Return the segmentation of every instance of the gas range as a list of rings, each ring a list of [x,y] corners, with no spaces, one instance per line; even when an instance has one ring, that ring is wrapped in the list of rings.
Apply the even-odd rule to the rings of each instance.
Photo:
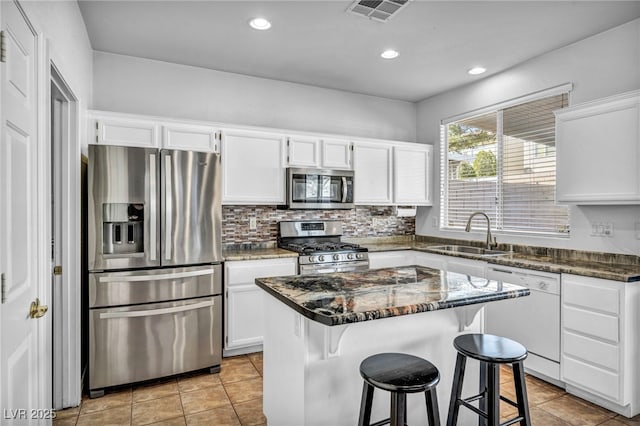
[[[283,221],[278,224],[279,230],[278,247],[299,253],[300,274],[361,270],[368,269],[369,265],[367,249],[351,243],[340,242],[340,237],[342,233],[342,223],[338,221]]]

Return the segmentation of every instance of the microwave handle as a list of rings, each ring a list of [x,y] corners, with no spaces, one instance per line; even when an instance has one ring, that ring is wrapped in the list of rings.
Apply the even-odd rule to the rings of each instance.
[[[342,203],[346,203],[347,199],[347,178],[343,176],[342,179]]]

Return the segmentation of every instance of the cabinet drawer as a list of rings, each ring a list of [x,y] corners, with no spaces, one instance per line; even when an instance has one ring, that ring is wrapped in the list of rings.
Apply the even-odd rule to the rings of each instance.
[[[582,336],[567,331],[563,331],[563,353],[574,358],[580,358],[591,363],[619,372],[619,346],[602,342]]]
[[[599,280],[582,277],[580,282],[574,282],[569,278],[563,279],[563,303],[586,307],[591,309],[616,315],[619,314],[619,289],[596,284]]]
[[[620,398],[620,375],[597,367],[581,361],[576,360],[563,355],[562,369],[563,375],[562,379],[568,383],[585,389],[589,391],[617,402]]]
[[[226,281],[228,285],[232,285],[240,283],[254,283],[255,278],[265,277],[295,275],[297,271],[296,259],[287,259],[284,262],[280,260],[276,261],[260,262],[245,261],[235,262],[226,262]]]
[[[615,343],[619,342],[619,322],[618,317],[611,316],[599,313],[588,311],[582,309],[571,307],[565,305],[562,310],[563,318],[563,328],[572,330],[589,335],[610,341]]]

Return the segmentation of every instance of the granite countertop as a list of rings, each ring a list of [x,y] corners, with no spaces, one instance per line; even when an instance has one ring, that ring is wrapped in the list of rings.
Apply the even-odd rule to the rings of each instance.
[[[387,251],[412,250],[475,260],[481,260],[487,263],[555,273],[565,273],[624,282],[640,282],[640,264],[632,264],[624,263],[619,259],[630,256],[609,255],[602,253],[571,251],[575,255],[564,258],[557,256],[544,255],[533,253],[511,252],[501,256],[483,256],[467,253],[462,253],[438,250],[433,247],[445,244],[460,244],[460,242],[426,241],[396,238],[390,240],[382,237],[378,242],[375,238],[369,238],[360,241],[361,246],[366,247],[371,253]],[[550,251],[563,252],[570,251],[557,249]],[[461,245],[475,245],[468,242]],[[358,242],[357,238],[348,241]]]
[[[364,271],[280,277],[259,278],[255,280],[257,285],[287,305],[308,318],[326,325],[332,326],[457,307],[529,295],[529,291],[526,287],[452,273],[441,274],[440,270],[417,266],[375,269]]]
[[[249,260],[270,259],[275,258],[298,257],[298,254],[294,252],[276,247],[275,244],[236,244],[225,246],[222,251],[224,260],[226,261]]]

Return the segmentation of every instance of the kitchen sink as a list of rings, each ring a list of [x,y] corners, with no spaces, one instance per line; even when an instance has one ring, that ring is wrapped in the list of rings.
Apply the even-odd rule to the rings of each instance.
[[[443,245],[439,246],[431,246],[426,249],[430,250],[434,250],[455,253],[462,253],[482,256],[485,257],[496,256],[500,256],[509,254],[509,252],[503,251],[470,246],[458,245]]]

